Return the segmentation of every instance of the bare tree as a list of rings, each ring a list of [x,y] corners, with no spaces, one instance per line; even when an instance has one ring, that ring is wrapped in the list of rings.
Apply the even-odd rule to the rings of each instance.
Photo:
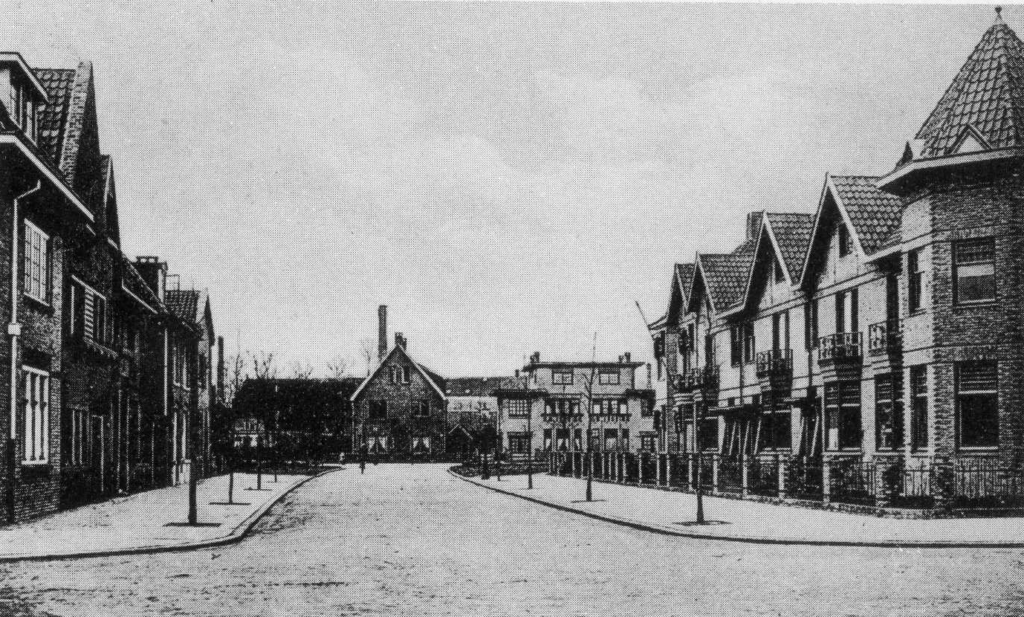
[[[339,355],[332,359],[327,361],[326,365],[327,371],[327,377],[335,379],[340,379],[346,376],[348,370],[351,364],[348,358]]]
[[[366,364],[367,376],[369,376],[374,364],[374,360],[377,349],[377,343],[372,337],[367,337],[360,340],[360,358],[365,361]]]
[[[236,394],[248,376],[246,370],[246,357],[247,353],[239,352],[229,357],[226,361],[226,378],[223,395],[223,405],[232,406]]]
[[[307,362],[296,361],[292,365],[292,377],[299,379],[310,379],[316,371],[311,364]]]
[[[278,374],[277,358],[274,352],[257,352],[249,353],[253,368],[252,375],[254,379],[263,380],[275,379]]]
[[[585,464],[587,468],[586,501],[593,501],[592,489],[593,481],[593,452],[592,448],[593,442],[592,434],[593,428],[595,383],[597,378],[596,361],[596,348],[597,334],[595,331],[591,368],[590,374],[584,374],[582,378],[582,391],[587,419],[585,460]]]

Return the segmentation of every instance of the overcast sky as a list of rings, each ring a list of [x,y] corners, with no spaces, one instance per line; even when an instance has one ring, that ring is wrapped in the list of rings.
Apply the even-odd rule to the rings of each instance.
[[[633,300],[653,319],[665,311],[673,262],[691,260],[696,251],[727,252],[742,238],[744,213],[754,209],[814,212],[825,173],[882,174],[890,169],[994,17],[991,7],[631,4],[439,4],[269,3],[197,2],[52,4],[33,0],[5,10],[0,36],[35,67],[74,67],[80,59],[94,62],[102,149],[114,158],[124,250],[166,258],[185,286],[210,287],[216,328],[234,348],[271,351],[319,366],[334,355],[350,356],[359,372],[359,340],[376,336],[376,306],[389,304],[391,332],[404,331],[414,358],[447,376],[510,374],[534,350],[547,359],[588,359],[595,330],[600,358],[614,358],[626,350],[648,360],[651,345]],[[1009,6],[1003,16],[1012,28],[1024,22],[1024,10]]]

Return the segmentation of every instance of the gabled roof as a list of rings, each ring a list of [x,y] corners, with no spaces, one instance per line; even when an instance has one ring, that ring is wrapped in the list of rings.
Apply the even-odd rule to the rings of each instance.
[[[985,33],[916,135],[916,139],[921,140],[920,158],[931,158],[956,154],[965,137],[970,136],[987,149],[1000,149],[1024,146],[1024,44],[997,14],[996,21]]]
[[[190,323],[198,323],[197,316],[199,309],[200,292],[197,290],[165,290],[165,302],[168,309],[172,314]]]
[[[350,399],[354,402],[363,390],[378,374],[391,358],[392,356],[401,355],[405,357],[411,365],[415,367],[428,384],[437,392],[442,399],[447,400],[443,387],[445,381],[440,376],[416,362],[401,345],[395,345],[387,355],[381,360],[373,371],[363,381],[352,395]],[[440,381],[441,386],[437,385]]]
[[[704,281],[712,308],[716,311],[724,311],[741,300],[745,289],[756,246],[756,239],[749,239],[740,244],[733,252],[726,254],[698,254],[696,264]],[[693,280],[695,285],[697,279],[696,275]]]
[[[755,287],[755,278],[758,266],[765,259],[762,255],[771,255],[770,265],[777,259],[786,269],[785,275],[791,283],[799,276],[803,258],[803,251],[810,236],[814,217],[810,214],[762,212],[754,250],[743,292],[733,307],[733,311],[741,309],[752,300]],[[773,276],[773,272],[769,270],[769,276]]]
[[[670,285],[670,297],[667,311],[662,319],[666,321],[670,321],[674,322],[678,320],[679,312],[687,303],[695,269],[695,263],[678,263],[674,265],[672,281]]]
[[[875,186],[879,178],[864,176],[830,176],[841,208],[845,210],[854,228],[853,232],[856,236],[865,255],[869,255],[878,250],[893,231],[899,228],[902,214],[902,203],[898,197],[882,191]]]
[[[34,69],[35,74],[47,90],[49,97],[49,102],[41,107],[38,118],[39,145],[46,153],[55,165],[59,165],[59,161],[71,90],[74,82],[76,73],[76,69]]]
[[[781,254],[781,258],[786,267],[791,280],[797,280],[802,270],[806,247],[810,239],[814,224],[814,215],[801,213],[787,213],[765,212],[766,227]]]
[[[899,232],[903,207],[900,198],[880,190],[876,185],[878,178],[867,176],[834,176],[826,174],[811,234],[806,244],[804,260],[799,280],[800,285],[806,283],[812,254],[823,231],[822,219],[826,214],[825,205],[834,202],[839,217],[847,227],[855,246],[862,256],[867,257],[887,247],[892,238]]]

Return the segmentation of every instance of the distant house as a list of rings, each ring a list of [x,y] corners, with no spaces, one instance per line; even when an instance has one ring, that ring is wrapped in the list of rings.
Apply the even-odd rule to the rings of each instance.
[[[502,389],[512,387],[515,381],[513,377],[466,377],[448,379],[446,391],[448,402],[448,427],[446,443],[446,450],[451,453],[470,452],[479,446],[478,440],[485,425],[497,426],[497,415],[499,407],[497,392]]]
[[[279,453],[290,458],[336,457],[338,453],[350,450],[352,441],[352,411],[351,394],[363,383],[361,378],[320,379],[316,378],[285,378],[281,379],[249,379],[243,383],[235,397],[234,406],[236,414],[233,439],[235,447],[256,447],[258,438],[263,437],[262,446],[272,449],[278,447],[287,450]]]
[[[407,350],[407,341],[401,333],[395,333],[395,345],[386,354],[386,306],[381,306],[379,314],[379,360],[376,367],[351,396],[353,407],[353,432],[360,447],[365,446],[371,454],[431,454],[444,452],[447,421],[447,409],[446,382],[441,376],[416,362]]]

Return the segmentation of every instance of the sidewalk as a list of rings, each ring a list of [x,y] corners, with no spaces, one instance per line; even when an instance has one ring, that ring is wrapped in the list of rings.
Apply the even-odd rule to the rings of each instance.
[[[188,484],[159,489],[88,505],[24,523],[0,527],[0,561],[39,560],[183,550],[230,543],[240,540],[263,514],[284,495],[311,478],[310,476],[280,475],[276,484],[273,475],[264,474],[261,491],[245,489],[256,486],[256,476],[252,474],[235,474],[234,501],[245,505],[221,505],[227,502],[228,475],[218,476],[200,482],[197,489],[198,521],[202,526],[192,527],[180,525],[187,522],[188,504]]]
[[[695,538],[762,543],[828,545],[839,546],[880,546],[909,548],[958,547],[978,548],[985,547],[1024,548],[1024,518],[906,519],[887,518],[704,496],[705,519],[712,524],[695,525],[696,497],[690,494],[598,482],[593,483],[593,502],[584,502],[586,480],[551,476],[540,472],[533,476],[534,489],[528,490],[526,475],[504,476],[499,483],[494,479],[462,478],[472,483],[559,509],[614,523],[659,533]]]

